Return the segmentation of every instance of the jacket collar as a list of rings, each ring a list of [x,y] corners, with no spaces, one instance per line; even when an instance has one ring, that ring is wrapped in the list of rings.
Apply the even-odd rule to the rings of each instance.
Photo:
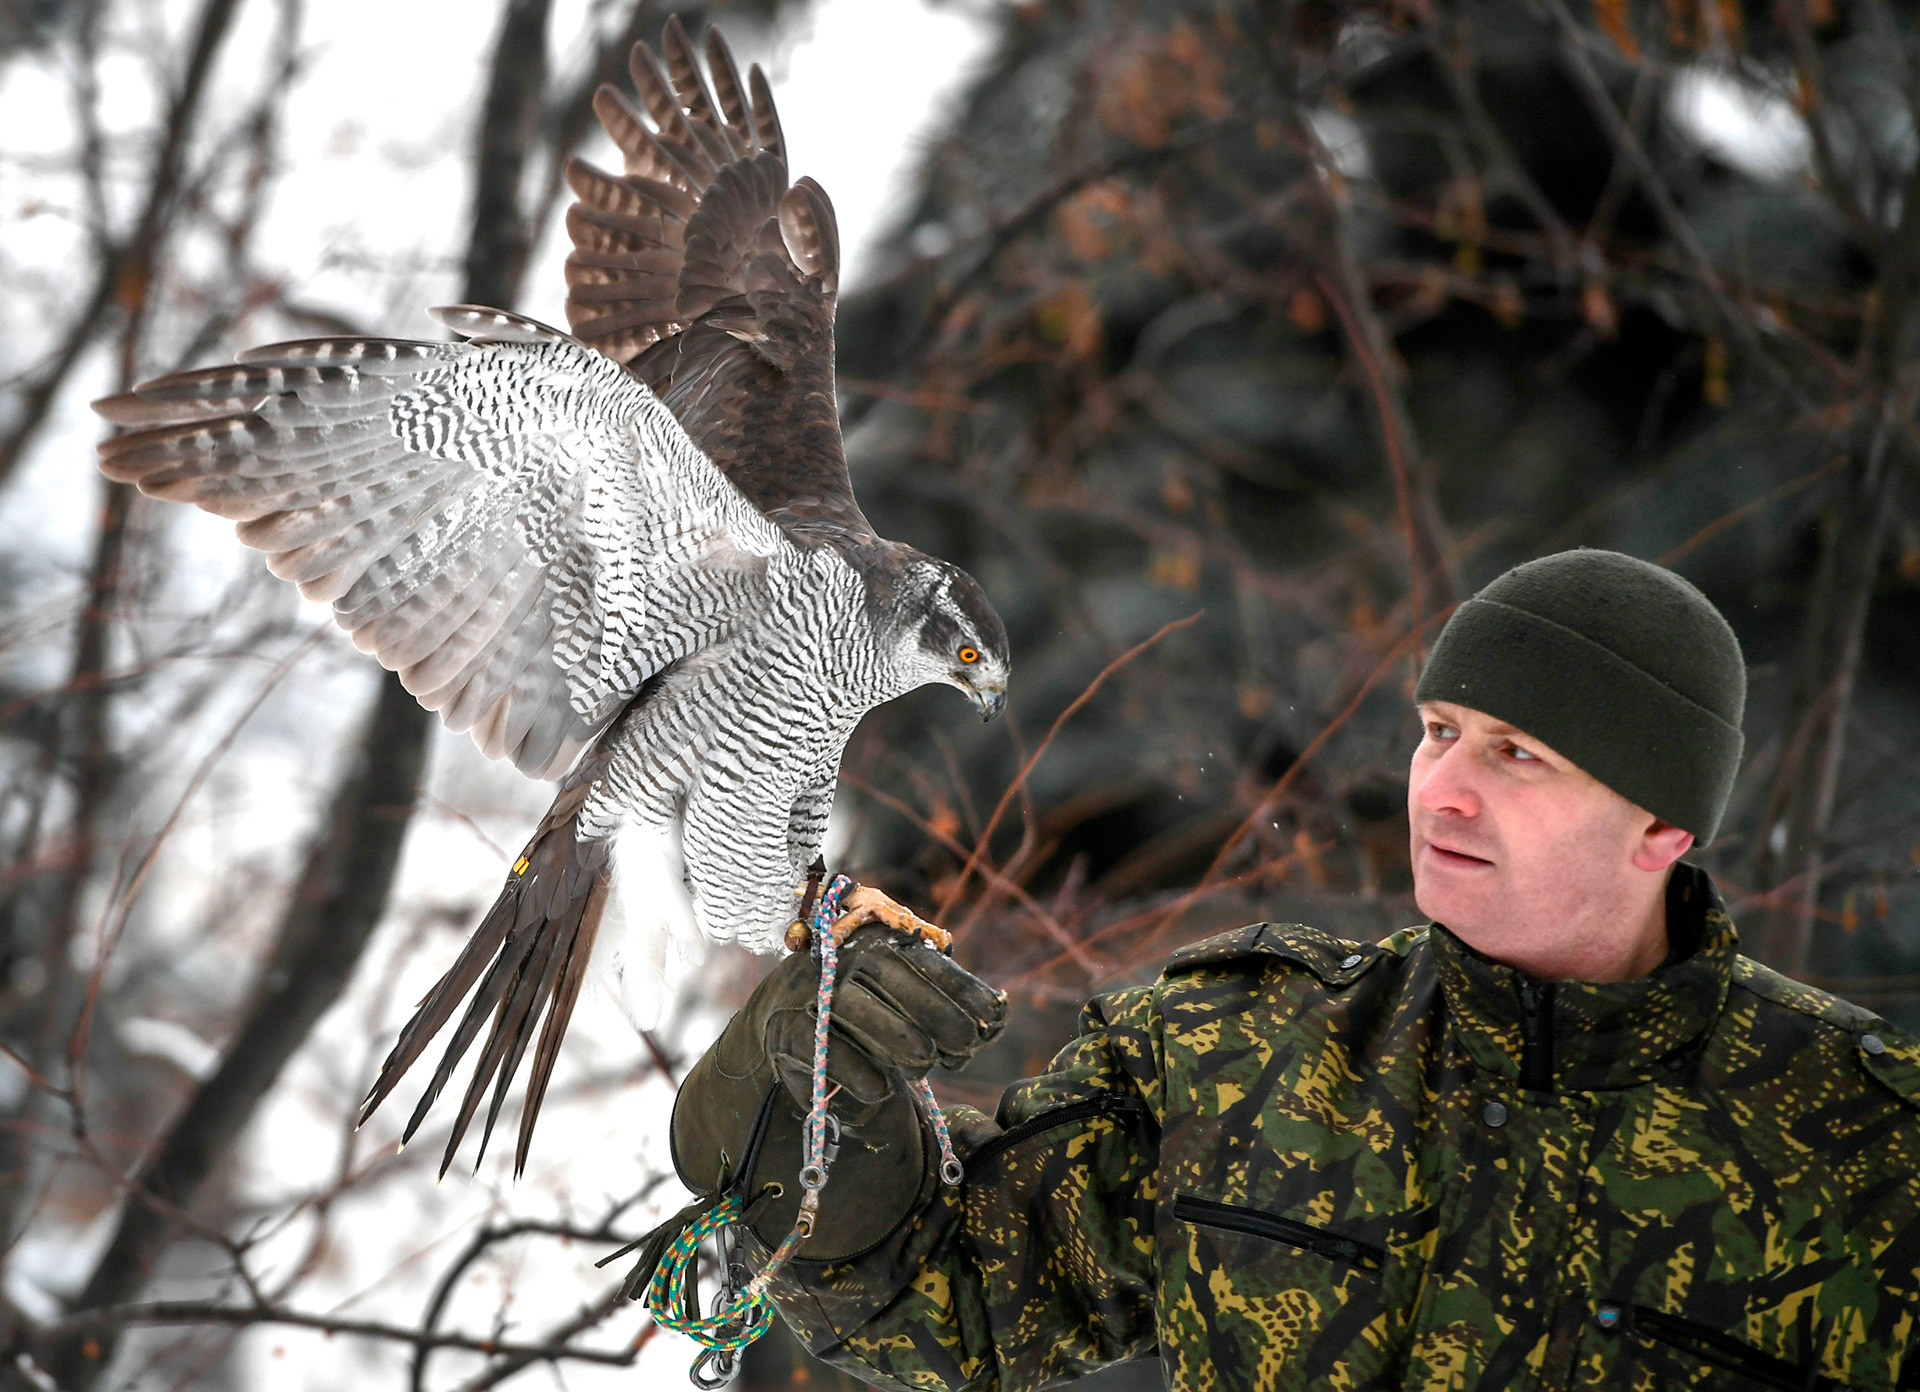
[[[1736,952],[1737,935],[1718,892],[1704,871],[1683,863],[1676,866],[1668,886],[1667,921],[1671,948],[1668,960],[1647,977],[1622,983],[1541,982],[1483,956],[1437,923],[1429,936],[1451,1024],[1476,1065],[1525,1087],[1582,1092],[1631,1087],[1665,1076],[1679,1066],[1713,1025],[1722,1009]]]

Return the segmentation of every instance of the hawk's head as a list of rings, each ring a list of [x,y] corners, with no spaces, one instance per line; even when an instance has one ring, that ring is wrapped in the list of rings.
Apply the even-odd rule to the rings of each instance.
[[[979,583],[964,570],[949,563],[917,553],[906,569],[895,650],[902,676],[911,687],[937,682],[952,684],[969,696],[987,720],[1004,708],[1010,664],[1008,641],[1003,623]]]

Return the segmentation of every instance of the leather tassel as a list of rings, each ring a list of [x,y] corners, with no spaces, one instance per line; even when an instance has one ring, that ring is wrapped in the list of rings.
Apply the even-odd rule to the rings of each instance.
[[[622,1296],[628,1299],[642,1299],[666,1250],[684,1230],[722,1202],[727,1195],[722,1193],[701,1197],[664,1221],[646,1234],[596,1262],[596,1267],[603,1267],[636,1250],[640,1251],[640,1257],[622,1288]]]

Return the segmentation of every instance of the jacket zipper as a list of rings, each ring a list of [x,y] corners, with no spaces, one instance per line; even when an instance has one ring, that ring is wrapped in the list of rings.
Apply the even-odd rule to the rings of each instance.
[[[1817,1363],[1807,1368],[1780,1359],[1722,1332],[1690,1320],[1647,1307],[1608,1302],[1599,1307],[1603,1321],[1610,1312],[1616,1322],[1612,1327],[1625,1329],[1651,1341],[1680,1350],[1704,1362],[1743,1377],[1758,1385],[1786,1392],[1845,1392],[1846,1384],[1817,1374]]]
[[[1523,977],[1519,983],[1522,1048],[1520,1083],[1524,1090],[1552,1090],[1554,1067],[1552,1044],[1554,990],[1551,982],[1539,982]]]
[[[1147,1111],[1142,1099],[1111,1093],[1104,1093],[1040,1113],[992,1138],[975,1150],[964,1162],[964,1168],[970,1174],[981,1164],[1027,1139],[1042,1132],[1090,1118]]]
[[[1367,1270],[1378,1270],[1386,1263],[1386,1249],[1333,1231],[1266,1211],[1204,1199],[1184,1194],[1177,1196],[1172,1211],[1177,1220],[1269,1239]]]

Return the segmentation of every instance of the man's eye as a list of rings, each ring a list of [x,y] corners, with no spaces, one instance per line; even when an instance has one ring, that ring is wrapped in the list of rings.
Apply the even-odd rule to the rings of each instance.
[[[1507,749],[1511,756],[1517,760],[1538,761],[1538,756],[1532,752],[1517,745],[1510,744]]]
[[[1457,732],[1453,727],[1437,722],[1430,722],[1425,729],[1429,738],[1438,741],[1449,740],[1457,736]]]

